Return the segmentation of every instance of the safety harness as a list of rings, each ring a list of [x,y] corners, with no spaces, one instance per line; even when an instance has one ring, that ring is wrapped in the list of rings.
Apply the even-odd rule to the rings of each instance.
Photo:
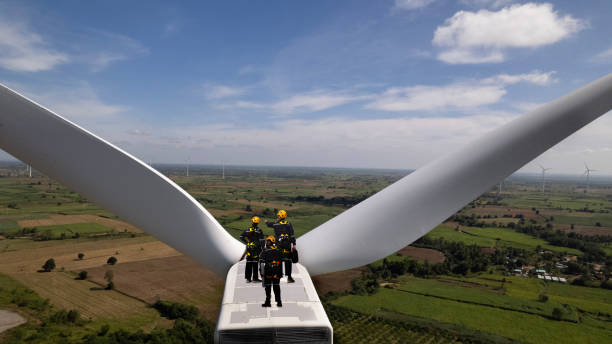
[[[283,233],[279,235],[279,244],[281,248],[283,253],[289,253],[291,252],[290,249],[289,234],[285,233]]]
[[[280,260],[275,259],[265,263],[264,271],[266,279],[267,278],[276,278],[274,279],[280,278],[282,273],[281,272],[282,269]],[[273,245],[268,248],[271,250],[277,250],[277,245]]]

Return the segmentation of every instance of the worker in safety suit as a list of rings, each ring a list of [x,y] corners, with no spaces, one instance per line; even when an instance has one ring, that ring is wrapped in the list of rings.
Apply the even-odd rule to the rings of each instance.
[[[281,262],[282,258],[282,254],[276,245],[274,236],[269,236],[266,240],[266,247],[260,257],[260,271],[263,277],[263,284],[265,289],[266,299],[262,307],[271,307],[270,298],[271,300],[271,289],[274,289],[275,300],[278,307],[282,307],[280,287],[280,279],[282,276],[282,267]]]
[[[254,216],[251,220],[251,226],[244,231],[240,236],[241,241],[246,244],[246,249],[243,258],[246,256],[245,278],[248,283],[252,281],[258,282],[261,281],[258,276],[258,263],[259,257],[263,249],[264,243],[263,239],[264,235],[262,231],[258,226],[260,222],[260,217]]]
[[[277,222],[273,223],[266,221],[266,225],[273,228],[277,246],[282,251],[285,270],[284,272],[288,279],[288,283],[293,283],[295,282],[291,275],[292,273],[292,250],[296,250],[296,241],[294,235],[294,231],[291,223],[287,221],[287,212],[284,210],[279,210],[277,214]]]

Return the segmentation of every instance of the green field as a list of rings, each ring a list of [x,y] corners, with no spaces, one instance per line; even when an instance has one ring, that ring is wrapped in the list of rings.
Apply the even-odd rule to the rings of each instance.
[[[459,301],[513,311],[522,312],[549,317],[551,316],[554,308],[564,308],[562,304],[551,301],[545,302],[539,302],[537,298],[527,298],[520,296],[511,296],[506,293],[507,288],[512,288],[511,281],[504,283],[480,283],[476,284],[473,282],[467,283],[464,279],[450,278],[424,279],[409,277],[403,279],[400,286],[394,289],[395,290]],[[563,315],[563,319],[569,321],[578,322],[578,314],[574,309],[568,308]]]
[[[495,247],[496,243],[495,239],[481,236],[470,235],[443,225],[437,227],[426,235],[433,239],[443,238],[448,241],[458,242],[462,242],[468,245],[477,245],[483,247]]]
[[[569,224],[590,226],[594,226],[598,223],[603,227],[612,227],[612,214],[594,214],[590,217],[580,216],[573,216],[570,214],[555,216],[555,222],[562,224]]]
[[[55,236],[59,236],[64,233],[67,236],[71,236],[74,234],[78,233],[82,235],[87,234],[101,233],[105,233],[110,231],[110,229],[104,226],[97,223],[77,223],[73,224],[60,225],[44,226],[39,226],[35,228],[40,232],[49,231]]]
[[[457,301],[417,295],[396,290],[384,288],[372,296],[362,296],[348,295],[340,298],[332,303],[367,314],[374,314],[382,310],[386,310],[403,314],[422,317],[446,323],[456,324],[472,329],[491,333],[521,341],[537,343],[602,343],[609,342],[612,338],[612,332],[608,323],[592,319],[588,322],[576,323],[565,321],[556,321],[540,316],[513,311],[509,311],[493,307],[471,304]]]
[[[580,255],[583,253],[578,250],[570,248],[556,246],[548,244],[545,240],[539,239],[526,234],[514,232],[514,230],[501,228],[491,228],[467,227],[462,229],[462,231],[480,238],[492,239],[497,243],[493,246],[508,246],[530,250],[534,250],[538,246],[552,251],[561,252],[565,252],[569,254]]]

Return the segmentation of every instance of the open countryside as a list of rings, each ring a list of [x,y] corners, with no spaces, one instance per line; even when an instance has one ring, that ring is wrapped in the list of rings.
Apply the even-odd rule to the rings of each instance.
[[[500,191],[496,186],[445,221],[427,235],[395,254],[364,267],[315,277],[314,281],[334,328],[334,343],[452,343],[456,342],[595,343],[612,342],[612,181],[594,181],[587,191],[581,178],[548,182],[543,192],[538,177],[511,177]],[[224,280],[176,251],[36,171],[30,179],[20,163],[0,163],[0,306],[23,316],[29,322],[0,334],[5,343],[33,342],[116,343],[120,338],[145,341],[153,336],[169,341],[186,332],[208,341],[218,315]],[[278,209],[286,209],[299,237],[305,233],[404,176],[410,171],[239,167],[227,167],[223,177],[218,166],[192,166],[188,177],[183,165],[154,166],[188,191],[236,238],[254,215],[271,220]],[[195,309],[196,317],[190,312],[168,315],[167,303],[178,309]],[[47,272],[43,267],[52,258],[54,267]],[[372,240],[376,240],[376,230],[372,228]]]

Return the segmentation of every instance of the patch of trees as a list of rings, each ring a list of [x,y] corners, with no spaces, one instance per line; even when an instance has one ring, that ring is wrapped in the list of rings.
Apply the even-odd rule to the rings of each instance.
[[[319,196],[303,196],[299,195],[295,197],[288,198],[289,201],[294,202],[305,202],[323,205],[328,206],[342,206],[346,208],[349,208],[359,203],[369,197],[372,193],[358,196],[339,196],[328,198],[321,195]]]
[[[585,253],[583,259],[588,262],[599,262],[606,259],[606,252],[597,244],[603,242],[612,242],[612,237],[604,236],[586,236],[572,232],[568,233],[558,230],[554,231],[548,228],[545,228],[539,225],[525,225],[520,223],[512,227],[515,231],[533,236],[547,241],[552,245],[577,249]]]
[[[33,310],[42,311],[49,307],[49,299],[43,299],[39,296],[33,291],[22,287],[19,287],[12,290],[10,297],[11,297],[10,302],[20,307],[25,307]]]
[[[439,264],[431,265],[431,274],[441,274],[450,273],[466,275],[469,272],[476,272],[485,271],[491,265],[501,265],[506,264],[506,257],[520,257],[524,256],[524,251],[510,247],[506,248],[499,248],[491,255],[486,255],[478,245],[467,245],[461,242],[455,242],[447,241],[442,238],[432,239],[426,236],[419,239],[413,245],[418,247],[422,247],[434,249],[443,252],[446,258],[445,262]],[[518,258],[517,263],[521,263]]]
[[[55,262],[53,258],[51,258],[47,260],[42,267],[42,270],[45,272],[49,272],[53,270],[56,266]]]
[[[49,322],[59,324],[67,324],[71,323],[73,324],[81,322],[80,313],[76,310],[71,310],[67,311],[63,309],[52,314],[49,318]]]
[[[129,343],[163,344],[184,343],[213,343],[214,337],[214,324],[199,317],[198,311],[196,307],[173,302],[159,301],[152,306],[163,316],[176,320],[173,327],[170,329],[155,328],[151,333],[145,333],[141,330],[134,332],[130,332],[123,330],[119,330],[115,332],[109,332],[110,328],[106,325],[101,327],[97,334],[92,334],[84,337],[82,342],[86,344],[106,344]]]
[[[183,319],[192,322],[196,320],[199,315],[199,311],[195,306],[187,305],[175,302],[158,300],[153,306],[161,315],[170,319]]]
[[[612,236],[597,235],[595,236],[587,236],[573,232],[568,233],[558,230],[552,230],[552,226],[549,222],[545,227],[533,222],[526,224],[522,214],[510,215],[507,214],[502,217],[512,217],[521,219],[518,223],[508,223],[507,227],[512,229],[517,232],[530,235],[544,240],[555,246],[573,248],[584,252],[584,259],[589,262],[599,262],[606,259],[606,254],[599,244],[612,242]],[[475,227],[487,227],[493,225],[481,221],[474,215],[469,216],[460,214],[455,214],[448,219],[464,226]],[[503,224],[494,224],[503,228]]]
[[[368,265],[367,270],[363,272],[361,277],[352,280],[350,293],[360,295],[373,294],[379,289],[381,280],[391,280],[405,274],[411,274],[423,278],[447,274],[456,274],[465,275],[470,272],[486,271],[490,265],[516,264],[520,265],[524,263],[520,259],[508,260],[506,255],[515,256],[525,255],[525,251],[512,248],[497,249],[493,255],[487,255],[476,245],[466,245],[460,242],[449,242],[441,238],[432,240],[425,237],[418,240],[415,245],[439,250],[445,253],[446,259],[443,263],[431,264],[426,261],[422,262],[407,258],[395,260],[384,259],[381,265]],[[336,292],[330,295],[331,299],[342,295]]]
[[[364,272],[360,278],[353,279],[351,282],[351,293],[359,295],[369,295],[374,293],[379,289],[378,277],[376,273],[375,274],[371,268],[369,271]]]
[[[104,279],[108,282],[107,283],[106,289],[109,290],[113,290],[114,288],[114,281],[113,283],[114,275],[114,271],[112,270],[107,270],[105,273]]]
[[[115,265],[117,262],[117,258],[113,256],[112,256],[108,258],[107,263],[109,265]]]

